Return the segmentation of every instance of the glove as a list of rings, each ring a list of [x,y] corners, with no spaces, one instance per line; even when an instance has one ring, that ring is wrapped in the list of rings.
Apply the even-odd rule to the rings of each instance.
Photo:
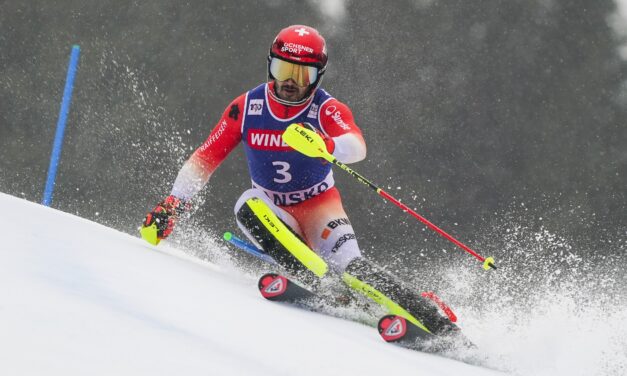
[[[335,144],[332,138],[322,132],[316,128],[311,124],[307,122],[302,122],[304,123],[299,123],[300,125],[317,133],[323,140],[325,144],[327,151],[331,154],[332,154],[335,148]]]
[[[191,204],[172,195],[170,195],[162,201],[150,212],[146,216],[143,222],[142,237],[147,240],[147,241],[156,245],[159,241],[168,237],[172,232],[175,224],[180,215],[191,208]],[[146,231],[146,229],[154,226],[156,229],[156,238],[154,232],[155,231]]]

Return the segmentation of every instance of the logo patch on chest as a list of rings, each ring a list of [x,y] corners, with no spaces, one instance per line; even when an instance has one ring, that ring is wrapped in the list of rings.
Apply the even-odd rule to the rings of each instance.
[[[248,109],[247,114],[250,115],[262,115],[262,113],[264,101],[263,99],[251,99],[248,105]]]
[[[292,151],[294,150],[283,141],[282,136],[283,131],[278,130],[249,129],[247,133],[247,144],[253,149],[271,151]]]
[[[310,118],[317,119],[318,115],[319,106],[316,103],[312,103],[310,107],[310,109],[308,113],[307,118]]]

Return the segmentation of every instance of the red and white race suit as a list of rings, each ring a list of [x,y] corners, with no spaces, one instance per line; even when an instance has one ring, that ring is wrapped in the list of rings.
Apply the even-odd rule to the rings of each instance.
[[[242,141],[246,152],[253,188],[244,192],[236,204],[235,213],[249,197],[258,197],[264,200],[278,216],[304,238],[312,249],[321,255],[336,271],[341,272],[351,260],[361,255],[352,226],[343,208],[339,192],[335,186],[331,169],[320,160],[305,157],[282,142],[280,135],[287,126],[295,122],[309,122],[318,131],[331,139],[330,152],[342,163],[352,163],[365,159],[366,147],[361,131],[355,123],[351,110],[344,104],[320,89],[305,103],[298,105],[287,105],[279,103],[270,92],[275,84],[271,82],[259,86],[241,95],[229,104],[215,127],[204,143],[195,151],[179,172],[172,190],[172,195],[188,200],[206,184],[211,175],[234,148]],[[240,223],[240,228],[248,235],[246,230]]]

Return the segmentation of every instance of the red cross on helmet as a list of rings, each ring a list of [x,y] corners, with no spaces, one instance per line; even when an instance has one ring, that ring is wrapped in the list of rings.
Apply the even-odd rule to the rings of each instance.
[[[310,86],[308,94],[297,103],[302,103],[309,99],[319,85],[326,68],[328,58],[326,48],[326,42],[317,30],[311,27],[302,25],[292,25],[281,30],[275,38],[271,46],[268,58],[268,72],[270,79],[275,79],[282,81],[293,79],[300,87]],[[287,104],[297,104],[291,102]]]

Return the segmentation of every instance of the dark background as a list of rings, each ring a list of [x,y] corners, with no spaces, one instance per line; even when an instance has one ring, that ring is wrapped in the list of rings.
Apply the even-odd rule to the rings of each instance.
[[[302,23],[319,28],[327,40],[330,62],[323,87],[352,108],[369,146],[368,158],[352,167],[485,256],[494,255],[503,265],[529,263],[529,253],[549,263],[565,264],[564,251],[581,258],[625,256],[627,233],[627,64],[617,52],[625,40],[610,27],[617,6],[611,0],[479,1],[353,1],[333,3],[326,1],[100,1],[0,1],[0,191],[40,203],[42,197],[71,45],[80,44],[81,55],[63,152],[52,206],[135,235],[145,213],[167,194],[183,161],[203,142],[230,100],[266,79],[266,55],[272,39],[283,26]],[[365,254],[395,269],[431,272],[447,260],[466,267],[474,262],[454,247],[338,170],[335,177]],[[242,191],[250,186],[240,147],[221,166],[197,200],[193,219],[181,225],[173,239],[197,254],[204,255],[203,244],[191,235],[199,231],[215,238],[235,228],[232,207]]]

